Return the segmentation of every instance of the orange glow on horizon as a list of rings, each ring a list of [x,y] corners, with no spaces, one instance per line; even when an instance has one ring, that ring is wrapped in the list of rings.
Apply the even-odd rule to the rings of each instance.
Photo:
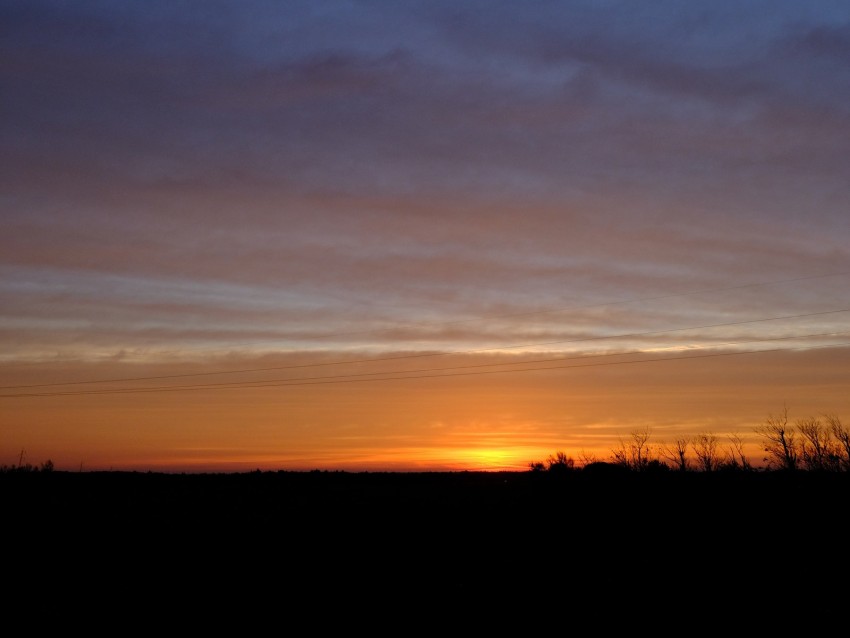
[[[847,419],[846,350],[741,358],[731,366],[722,359],[668,362],[636,369],[617,367],[498,377],[404,380],[383,384],[349,384],[276,388],[252,388],[230,391],[100,394],[4,399],[0,405],[0,423],[4,431],[1,464],[16,464],[23,449],[30,464],[51,460],[57,470],[123,470],[185,472],[229,472],[261,470],[420,471],[522,471],[560,451],[580,464],[590,459],[606,461],[631,432],[650,427],[652,448],[698,433],[714,432],[725,446],[731,433],[741,435],[751,464],[760,464],[762,455],[752,429],[786,402],[793,419],[828,413]],[[134,367],[117,361],[85,372],[85,377],[105,379],[134,376]],[[149,373],[167,375],[187,368],[165,364]],[[11,372],[2,381],[11,386],[17,382]],[[794,378],[783,377],[786,370],[795,370]],[[240,362],[242,368],[263,365]]]

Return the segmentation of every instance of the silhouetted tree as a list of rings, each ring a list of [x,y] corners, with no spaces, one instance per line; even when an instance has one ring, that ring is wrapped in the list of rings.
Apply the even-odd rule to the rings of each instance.
[[[575,460],[563,451],[558,451],[551,455],[544,461],[533,461],[528,464],[530,471],[535,472],[540,472],[547,471],[557,473],[574,470],[576,465]]]
[[[795,425],[801,436],[800,447],[800,459],[803,466],[807,469],[813,471],[824,471],[837,469],[837,459],[836,448],[829,428],[816,417],[809,417],[795,421]]]
[[[739,468],[745,471],[749,471],[752,470],[752,466],[744,452],[744,442],[742,438],[739,434],[735,433],[727,436],[731,442],[731,449],[730,453],[732,468],[730,469],[735,469]]]
[[[635,471],[643,471],[647,466],[650,460],[651,449],[648,443],[651,433],[650,428],[644,428],[639,430],[635,430],[630,433],[630,442],[627,443],[620,439],[620,447],[612,450],[612,457],[614,463],[625,467]]]
[[[777,468],[787,470],[796,470],[798,466],[798,448],[794,430],[788,423],[787,406],[782,413],[777,415],[770,414],[762,425],[756,427],[754,431],[763,438],[764,451],[768,454],[764,459],[768,468]]]
[[[831,434],[836,442],[835,452],[838,456],[838,467],[850,472],[850,430],[843,426],[839,418],[835,415],[831,414],[826,414],[825,418]]]
[[[598,462],[600,460],[593,454],[582,450],[579,455],[579,464],[581,467],[585,467],[590,464]]]
[[[572,470],[575,468],[575,462],[573,458],[568,456],[564,451],[557,451],[554,455],[550,455],[547,459],[546,464],[548,471],[553,472],[564,472]]]
[[[689,465],[687,455],[687,450],[690,443],[689,438],[678,438],[672,446],[664,444],[660,448],[660,454],[671,463],[675,469],[683,472],[688,470]]]
[[[711,433],[699,433],[694,438],[691,444],[697,459],[698,465],[702,471],[707,472],[715,471],[719,467],[721,460],[718,452],[719,440],[715,434]]]

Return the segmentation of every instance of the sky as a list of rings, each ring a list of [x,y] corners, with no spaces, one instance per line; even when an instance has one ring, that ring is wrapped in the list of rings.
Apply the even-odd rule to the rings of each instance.
[[[850,423],[850,3],[838,1],[356,1],[0,1],[0,465],[52,461],[57,469],[217,472],[268,470],[415,471],[522,470],[560,450],[580,461],[605,460],[636,432],[648,432],[653,447],[702,434],[742,438],[754,464],[764,456],[753,428],[787,408],[790,421],[830,413]]]

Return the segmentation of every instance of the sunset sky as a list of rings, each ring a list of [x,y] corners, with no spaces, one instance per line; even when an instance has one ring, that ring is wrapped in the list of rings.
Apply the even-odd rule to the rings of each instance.
[[[633,432],[648,429],[655,445],[702,433],[742,436],[754,463],[763,457],[752,429],[786,406],[790,420],[831,413],[850,423],[850,4],[844,0],[479,2],[471,1],[0,1],[0,166],[0,465],[52,460],[58,469],[123,469],[165,471],[523,469],[555,452],[602,461]]]

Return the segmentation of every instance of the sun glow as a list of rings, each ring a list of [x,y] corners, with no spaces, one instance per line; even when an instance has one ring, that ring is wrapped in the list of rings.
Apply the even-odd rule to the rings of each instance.
[[[523,453],[515,449],[483,448],[470,448],[472,449],[457,450],[456,456],[463,466],[471,470],[480,471],[511,471],[524,470],[528,468],[528,460]]]

